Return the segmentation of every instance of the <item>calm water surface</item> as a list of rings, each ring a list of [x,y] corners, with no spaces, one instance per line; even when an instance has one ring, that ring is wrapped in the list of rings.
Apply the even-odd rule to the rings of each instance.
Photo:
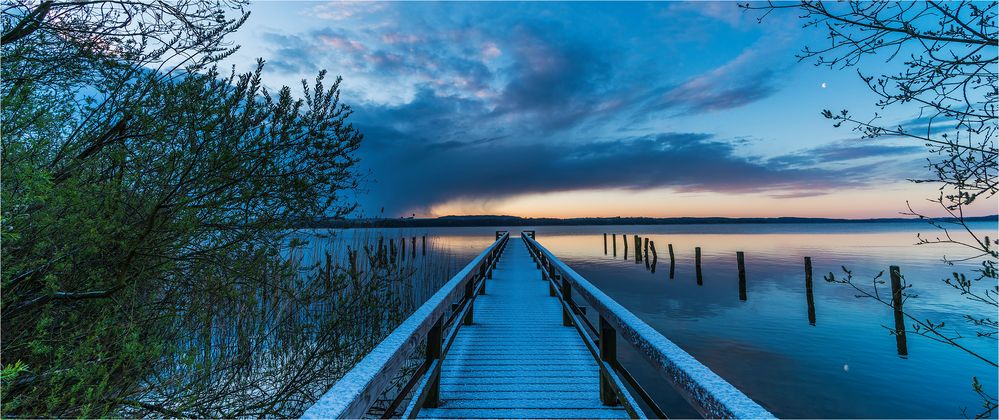
[[[894,323],[891,309],[872,300],[855,298],[856,292],[847,285],[828,283],[821,278],[828,272],[842,273],[841,265],[852,270],[857,281],[865,284],[890,265],[897,265],[918,296],[907,300],[904,307],[922,318],[946,322],[947,327],[968,336],[961,343],[996,360],[997,341],[977,338],[962,315],[966,314],[996,317],[995,308],[970,302],[941,281],[957,268],[970,274],[970,267],[949,267],[941,262],[941,256],[961,257],[957,249],[940,246],[914,246],[916,232],[933,233],[932,229],[921,223],[864,224],[594,226],[510,228],[515,236],[523,229],[537,229],[537,239],[579,273],[689,353],[779,417],[842,417],[887,418],[962,417],[962,407],[973,417],[981,403],[971,388],[971,376],[977,376],[990,394],[997,394],[997,369],[959,350],[909,333],[907,357],[897,355],[896,339],[886,329]],[[460,267],[492,242],[495,228],[382,229],[386,236],[430,236],[454,253]],[[619,350],[622,361],[674,418],[696,416],[671,387],[623,342]],[[655,274],[633,261],[633,234],[647,237],[657,245],[659,257]],[[809,323],[803,265],[803,256],[813,257],[815,325]],[[735,251],[744,251],[747,275],[746,301],[740,300]],[[618,255],[604,254],[603,233],[617,233]],[[694,267],[694,247],[702,248],[703,285],[696,284]],[[995,237],[997,223],[974,223],[976,231]],[[670,279],[667,245],[672,243],[676,257],[675,277]],[[629,258],[625,260],[621,234],[629,235]]]

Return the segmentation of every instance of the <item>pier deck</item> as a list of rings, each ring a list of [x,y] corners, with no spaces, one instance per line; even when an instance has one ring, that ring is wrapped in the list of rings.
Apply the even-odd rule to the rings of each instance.
[[[620,418],[629,416],[621,406],[609,407],[601,404],[599,392],[599,367],[574,327],[562,325],[562,306],[557,299],[551,296],[523,241],[514,240],[507,246],[494,272],[486,294],[475,299],[475,323],[461,328],[441,368],[439,408],[425,408],[419,412],[420,417],[451,418]]]

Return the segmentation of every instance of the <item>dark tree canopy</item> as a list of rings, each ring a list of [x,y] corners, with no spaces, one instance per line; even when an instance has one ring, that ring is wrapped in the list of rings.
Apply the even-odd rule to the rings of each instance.
[[[222,74],[213,66],[235,50],[225,39],[247,19],[243,1],[139,1],[7,2],[3,7],[2,81],[0,85],[2,137],[2,317],[2,415],[33,417],[90,417],[148,415],[216,417],[263,412],[236,410],[209,394],[189,392],[199,374],[227,382],[240,373],[245,359],[225,359],[214,365],[211,344],[199,358],[189,354],[193,335],[213,341],[225,322],[245,340],[232,345],[242,349],[261,338],[246,320],[264,309],[253,303],[262,289],[295,278],[282,254],[288,245],[289,228],[305,221],[342,217],[354,209],[343,194],[356,187],[355,153],[363,136],[348,122],[352,111],[339,98],[340,78],[328,84],[322,72],[313,82],[303,81],[300,99],[287,87],[272,92],[262,87],[262,60],[254,72]],[[220,308],[238,311],[248,318],[222,317]],[[185,380],[165,374],[186,365]]]

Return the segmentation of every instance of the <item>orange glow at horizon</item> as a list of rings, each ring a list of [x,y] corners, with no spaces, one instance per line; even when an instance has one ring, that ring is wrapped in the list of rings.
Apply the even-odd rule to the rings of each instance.
[[[784,198],[773,192],[752,193],[678,192],[667,189],[639,190],[591,190],[527,194],[504,199],[476,200],[454,200],[434,206],[423,216],[468,215],[505,215],[527,217],[573,218],[578,217],[784,217],[873,218],[899,217],[907,210],[907,199],[914,209],[928,216],[947,216],[938,204],[927,202],[927,198],[936,196],[939,192],[930,184],[895,184],[877,188],[845,190],[815,196]],[[996,214],[999,210],[999,196],[976,203],[965,211],[965,216],[980,216]]]

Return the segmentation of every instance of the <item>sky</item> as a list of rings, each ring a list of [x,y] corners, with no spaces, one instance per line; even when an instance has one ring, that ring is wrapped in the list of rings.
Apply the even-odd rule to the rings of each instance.
[[[857,73],[888,73],[899,65],[882,57],[867,57],[857,68],[829,69],[795,59],[802,47],[828,43],[822,31],[802,28],[796,13],[773,13],[760,24],[757,12],[745,12],[732,2],[586,3],[257,2],[250,5],[251,18],[232,40],[243,47],[227,61],[241,71],[251,71],[258,56],[265,59],[264,83],[273,89],[285,84],[300,89],[302,79],[312,80],[321,69],[343,77],[341,99],[355,110],[350,120],[364,135],[358,170],[363,185],[357,196],[359,217],[384,217],[501,214],[527,217],[700,216],[751,217],[897,217],[910,201],[915,208],[936,215],[936,207],[925,200],[938,194],[932,185],[907,182],[925,175],[926,150],[922,145],[895,139],[863,140],[847,127],[836,128],[819,113],[824,109],[848,109],[856,115],[882,114],[886,123],[905,123],[918,116],[918,109],[880,109]],[[971,214],[996,214],[995,198],[972,208]]]

